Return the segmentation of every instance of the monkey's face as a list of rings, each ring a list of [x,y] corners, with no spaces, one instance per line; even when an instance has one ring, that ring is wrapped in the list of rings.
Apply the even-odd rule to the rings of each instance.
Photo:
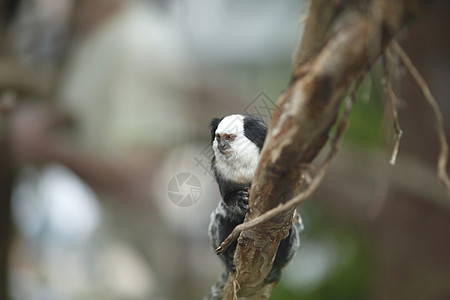
[[[216,159],[231,161],[238,159],[243,158],[249,150],[253,150],[255,146],[245,135],[243,123],[243,116],[239,115],[233,115],[224,118],[219,124],[215,133],[215,138],[213,142],[213,148]]]
[[[216,158],[224,160],[231,160],[240,154],[242,150],[242,144],[245,143],[246,138],[242,133],[236,132],[217,132],[213,143],[213,147]]]
[[[215,142],[215,146],[218,152],[222,155],[228,158],[231,156],[235,149],[233,149],[235,145],[234,146],[234,142],[236,139],[236,134],[222,133],[216,133]]]

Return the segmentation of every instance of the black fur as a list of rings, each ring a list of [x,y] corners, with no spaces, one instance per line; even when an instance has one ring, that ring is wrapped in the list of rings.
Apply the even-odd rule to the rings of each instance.
[[[222,201],[213,213],[211,217],[211,221],[209,230],[212,240],[214,249],[220,246],[221,242],[225,240],[235,227],[243,222],[245,216],[241,216],[234,214],[230,214],[227,209],[223,207]],[[224,263],[228,271],[235,271],[234,258],[234,254],[237,244],[235,240],[227,249],[227,250],[220,255],[220,257]]]
[[[257,145],[260,150],[262,149],[267,133],[267,126],[262,120],[252,116],[246,116],[244,120],[244,133],[247,138],[255,144]]]
[[[249,191],[251,186],[251,182],[239,183],[227,180],[221,175],[220,171],[215,167],[216,157],[212,157],[212,168],[219,187],[222,200],[211,216],[211,221],[209,230],[213,243],[213,247],[217,248],[220,244],[232,231],[236,226],[242,223],[248,210]],[[281,270],[292,258],[298,244],[298,230],[294,223],[289,232],[289,236],[285,239],[281,241],[272,269],[266,278],[267,283],[278,281],[281,275]],[[260,151],[263,146],[267,133],[267,125],[261,120],[255,117],[246,115],[244,118],[244,135],[257,146]],[[235,272],[234,259],[234,253],[237,245],[236,241],[220,256],[229,271]],[[211,122],[211,143],[215,138],[215,132],[219,124],[224,118],[214,118]]]
[[[224,118],[213,118],[210,124],[211,132],[211,142],[214,141],[215,137],[215,131],[216,131],[219,124],[222,120]]]
[[[244,135],[251,141],[261,150],[263,146],[267,133],[267,126],[264,121],[260,119],[250,115],[245,115],[244,122]],[[219,124],[223,120],[223,116],[222,118],[213,118],[210,124],[211,132],[211,143],[215,138],[215,132]]]

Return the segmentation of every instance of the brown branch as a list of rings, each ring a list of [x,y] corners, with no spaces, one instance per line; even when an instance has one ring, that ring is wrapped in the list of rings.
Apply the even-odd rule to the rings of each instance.
[[[305,28],[300,42],[297,51],[295,51],[294,63],[297,65],[304,62],[308,59],[315,55],[325,42],[325,38],[329,33],[333,22],[339,15],[339,13],[343,6],[343,0],[316,0],[314,1],[310,0],[308,3]]]
[[[360,76],[353,88],[351,94],[348,99],[334,138],[332,140],[331,148],[326,158],[318,170],[316,176],[311,181],[305,190],[284,204],[280,204],[276,207],[268,211],[252,220],[249,220],[235,227],[231,234],[227,237],[215,251],[218,255],[224,252],[238,237],[241,232],[245,230],[250,229],[275,217],[286,213],[302,203],[312,195],[318,187],[322,181],[328,167],[334,157],[337,153],[343,134],[347,128],[349,115],[354,103],[357,91],[362,82],[363,76]]]
[[[398,43],[397,41],[392,41],[392,50],[399,56],[403,64],[407,69],[416,84],[422,92],[426,100],[429,104],[435,116],[437,124],[437,131],[440,144],[440,151],[437,166],[438,178],[446,189],[448,194],[450,195],[450,180],[446,169],[448,161],[448,144],[446,138],[444,127],[444,119],[438,103],[434,96],[432,94],[427,84],[406,53]]]
[[[298,50],[309,49],[305,55],[299,53],[295,57],[304,57],[304,59],[297,59],[290,84],[277,101],[278,110],[274,113],[258,167],[252,185],[252,191],[250,199],[250,210],[246,217],[246,221],[253,220],[270,210],[286,203],[298,193],[303,172],[302,166],[311,163],[328,140],[329,132],[337,118],[339,107],[346,92],[356,77],[362,76],[382,53],[393,37],[405,24],[420,13],[429,2],[424,0],[395,1],[381,0],[368,0],[363,2],[345,1],[346,8],[340,11],[327,28],[316,32],[326,32],[317,36],[323,40],[319,46],[301,44],[314,42],[313,38],[303,38]],[[223,290],[223,299],[265,299],[269,297],[274,284],[265,284],[264,279],[269,272],[280,241],[287,236],[292,220],[293,207],[284,212],[240,233],[234,259],[237,271],[230,274]],[[317,172],[309,187],[320,184],[320,172]],[[309,17],[305,28],[313,21]],[[307,34],[314,38],[314,30]],[[364,10],[359,9],[362,4],[366,5]],[[311,11],[312,16],[321,14]]]

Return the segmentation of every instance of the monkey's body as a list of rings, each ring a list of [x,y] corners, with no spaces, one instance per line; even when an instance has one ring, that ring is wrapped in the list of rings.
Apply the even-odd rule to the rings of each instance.
[[[211,123],[211,136],[214,155],[212,162],[212,168],[220,190],[221,200],[211,216],[211,222],[209,228],[209,233],[213,243],[213,247],[217,248],[236,226],[242,223],[248,210],[248,203],[251,184],[259,159],[259,155],[267,133],[267,127],[262,120],[250,116],[232,115],[221,119],[213,119]],[[292,259],[299,244],[299,239],[298,235],[299,225],[293,222],[287,238],[281,241],[271,271],[264,281],[269,282],[278,281],[281,275],[281,269]],[[237,242],[235,241],[221,256],[228,271],[235,272],[235,266],[233,260]]]

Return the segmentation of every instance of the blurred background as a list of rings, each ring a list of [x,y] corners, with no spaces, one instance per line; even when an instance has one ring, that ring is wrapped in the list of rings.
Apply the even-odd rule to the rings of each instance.
[[[263,4],[259,1],[156,0],[152,1],[122,0],[1,0],[0,8],[0,299],[28,300],[67,299],[199,299],[206,295],[223,268],[212,250],[207,233],[210,214],[219,201],[219,192],[209,172],[209,122],[213,117],[236,113],[252,113],[269,122],[277,98],[290,80],[292,54],[302,30],[301,18],[306,2],[290,0]],[[393,132],[381,81],[383,73],[381,60],[368,76],[359,92],[342,148],[320,188],[310,200],[299,208],[305,228],[301,235],[302,245],[293,262],[286,270],[271,299],[450,299],[450,199],[436,177],[436,164],[439,147],[433,115],[420,93],[399,65],[394,87],[401,99],[400,124],[404,133],[396,166],[389,165],[393,142]],[[446,122],[447,139],[450,131],[450,42],[448,38],[450,2],[440,0],[403,34],[402,44],[426,80],[441,106]]]

